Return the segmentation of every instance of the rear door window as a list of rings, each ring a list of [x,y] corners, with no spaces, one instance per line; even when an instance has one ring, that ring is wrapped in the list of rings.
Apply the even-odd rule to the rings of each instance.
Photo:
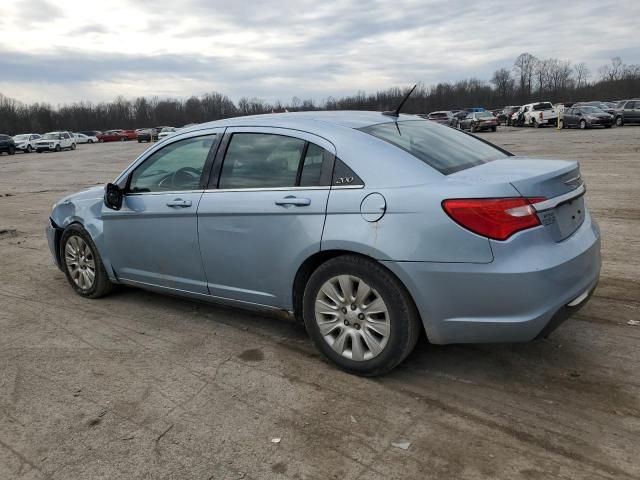
[[[331,168],[333,164],[333,155],[322,147],[298,138],[270,133],[234,133],[231,138],[223,161],[218,188],[222,189],[273,188],[327,186],[331,181]]]
[[[408,120],[410,121],[391,122],[368,126],[361,130],[389,143],[409,153],[441,173],[446,175],[495,160],[509,156],[507,152],[477,138],[454,129],[446,128],[432,122],[417,120]]]

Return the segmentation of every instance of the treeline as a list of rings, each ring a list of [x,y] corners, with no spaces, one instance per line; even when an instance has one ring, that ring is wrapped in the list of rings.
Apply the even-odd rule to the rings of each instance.
[[[361,93],[336,99],[332,97],[319,101],[294,97],[287,103],[276,102],[272,104],[257,98],[243,97],[235,104],[225,95],[215,92],[182,100],[139,97],[131,101],[119,95],[114,101],[99,103],[79,102],[55,108],[45,103],[24,104],[0,95],[0,133],[43,132],[61,129],[76,131],[83,130],[105,130],[115,128],[128,129],[161,125],[180,126],[191,123],[198,123],[236,116],[288,111],[331,110],[368,110],[381,111],[395,108],[407,89],[391,88],[371,94]],[[540,100],[556,102],[564,101],[615,100],[640,96],[640,65],[627,65],[617,56],[610,63],[599,68],[595,80],[585,63],[572,64],[569,60],[539,59],[528,53],[520,54],[510,69],[504,68],[497,70],[489,81],[472,78],[455,82],[447,82],[429,86],[420,83],[403,109],[408,113],[424,113],[435,110],[458,109],[470,106],[483,106],[487,108],[499,108],[506,105],[516,105]]]

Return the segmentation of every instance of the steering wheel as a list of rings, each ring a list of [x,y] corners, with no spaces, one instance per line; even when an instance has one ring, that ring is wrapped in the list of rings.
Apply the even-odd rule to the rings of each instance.
[[[181,187],[191,185],[195,182],[197,183],[201,176],[201,172],[193,167],[182,167],[173,173],[170,177],[170,183],[172,187]]]

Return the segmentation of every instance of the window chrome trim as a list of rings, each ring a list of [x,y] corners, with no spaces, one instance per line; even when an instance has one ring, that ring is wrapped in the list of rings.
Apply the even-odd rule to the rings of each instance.
[[[577,188],[565,194],[540,202],[532,204],[532,205],[537,212],[539,212],[555,208],[560,205],[564,203],[568,202],[585,194],[586,190],[585,184],[583,183]]]
[[[266,187],[244,188],[218,189],[208,189],[204,190],[204,193],[221,192],[251,192],[274,191],[296,191],[319,190],[329,190],[332,188],[329,186],[307,186],[303,187],[299,186],[294,186],[290,187]]]
[[[143,192],[128,192],[123,195],[126,197],[130,196],[153,195],[163,195],[167,194],[171,195],[190,194],[204,193],[204,189],[197,189],[195,190],[169,191],[165,191]]]

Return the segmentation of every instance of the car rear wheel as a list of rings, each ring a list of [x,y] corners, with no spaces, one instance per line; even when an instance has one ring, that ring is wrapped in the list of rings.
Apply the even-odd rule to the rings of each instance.
[[[32,153],[33,149],[31,145],[27,145],[26,149],[26,153]]]
[[[620,127],[624,125],[624,122],[622,117],[621,116],[617,116],[615,122],[616,126]]]
[[[581,120],[579,125],[580,129],[586,129],[586,122],[585,120]]]
[[[15,153],[15,147],[13,146],[9,146],[8,150],[8,154],[10,155],[14,155]]]
[[[332,362],[340,368],[351,373],[366,376],[373,376],[385,373],[403,361],[414,348],[420,333],[420,324],[417,312],[412,300],[400,282],[386,269],[375,261],[353,255],[345,255],[330,260],[320,266],[311,276],[305,288],[303,299],[303,315],[306,328],[317,348]]]
[[[497,127],[496,126],[492,126],[491,129],[492,132],[496,132],[497,131]]]
[[[123,142],[127,139],[125,137],[121,137],[120,141]]]
[[[89,139],[87,142],[87,143],[92,144],[93,142],[93,140]]]
[[[71,150],[75,150],[76,148],[76,144],[74,143],[72,143],[71,148]]]
[[[58,152],[62,151],[61,150],[61,148],[60,144],[57,144],[55,147],[55,151]]]
[[[79,295],[89,298],[98,298],[112,291],[113,285],[109,279],[94,243],[85,230],[80,225],[74,224],[64,230],[60,243],[60,256],[65,274],[69,283]]]
[[[476,132],[476,128],[475,124],[472,123],[470,126],[470,131],[471,133],[475,133]]]

